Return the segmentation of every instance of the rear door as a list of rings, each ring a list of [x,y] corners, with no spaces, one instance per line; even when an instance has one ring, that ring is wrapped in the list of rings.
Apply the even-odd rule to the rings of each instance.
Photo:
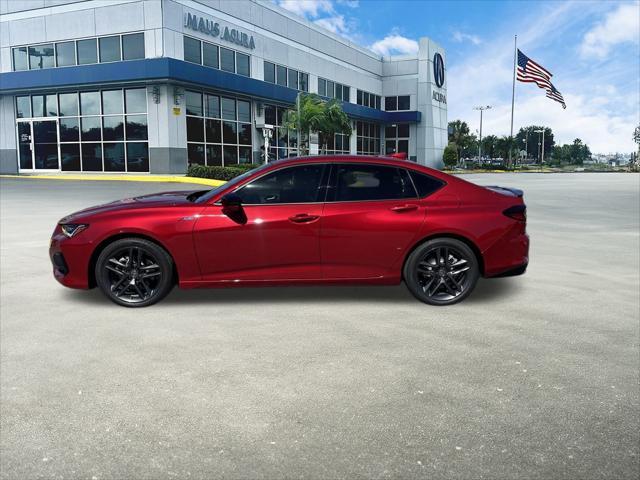
[[[404,256],[418,234],[425,215],[425,208],[418,198],[412,181],[406,169],[382,164],[345,163],[332,165],[330,187],[324,208],[320,237],[323,279],[361,279],[374,278],[396,274],[391,268],[400,256]]]

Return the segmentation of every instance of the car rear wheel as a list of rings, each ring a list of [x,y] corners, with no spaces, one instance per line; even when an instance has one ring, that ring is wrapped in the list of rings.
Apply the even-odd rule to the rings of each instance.
[[[480,275],[478,260],[469,246],[459,240],[448,238],[437,238],[428,241],[416,248],[410,255],[405,264],[403,275],[406,284],[413,295],[423,302],[439,306],[450,305],[461,301],[471,293],[475,286]]]
[[[119,305],[130,307],[142,307],[154,304],[167,295],[173,286],[173,263],[169,254],[162,248],[156,244],[147,240],[138,238],[126,238],[117,240],[110,244],[101,252],[96,263],[95,274],[97,285],[108,298]]]

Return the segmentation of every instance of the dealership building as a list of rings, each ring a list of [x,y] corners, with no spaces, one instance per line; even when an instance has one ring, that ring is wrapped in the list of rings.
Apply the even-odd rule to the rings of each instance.
[[[265,0],[24,0],[0,0],[0,173],[31,173],[40,171],[185,173],[189,164],[228,165],[259,162],[298,155],[298,132],[283,127],[285,111],[293,107],[299,92],[309,92],[340,101],[353,126],[351,135],[301,135],[309,153],[374,154],[406,153],[409,161],[439,167],[447,140],[446,67],[444,50],[428,38],[421,38],[416,56],[383,57]]]

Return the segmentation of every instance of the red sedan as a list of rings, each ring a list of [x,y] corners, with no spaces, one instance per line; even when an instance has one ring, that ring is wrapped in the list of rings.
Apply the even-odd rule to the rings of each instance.
[[[60,220],[51,239],[50,254],[55,278],[66,287],[86,289],[97,286],[116,304],[133,307],[148,306],[165,297],[176,283],[182,288],[310,284],[397,284],[403,280],[419,300],[434,305],[449,305],[468,297],[479,278],[524,274],[528,261],[529,240],[526,231],[526,210],[520,190],[500,187],[481,187],[451,175],[408,162],[389,158],[350,156],[320,156],[278,161],[253,170],[217,188],[203,191],[162,193],[126,199],[80,211]]]

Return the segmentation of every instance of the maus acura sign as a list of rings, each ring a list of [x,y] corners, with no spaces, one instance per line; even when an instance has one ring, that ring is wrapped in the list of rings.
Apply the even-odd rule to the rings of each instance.
[[[209,35],[213,37],[251,49],[255,49],[255,44],[253,36],[233,28],[223,27],[217,22],[189,13],[185,13],[184,18],[184,27]]]

